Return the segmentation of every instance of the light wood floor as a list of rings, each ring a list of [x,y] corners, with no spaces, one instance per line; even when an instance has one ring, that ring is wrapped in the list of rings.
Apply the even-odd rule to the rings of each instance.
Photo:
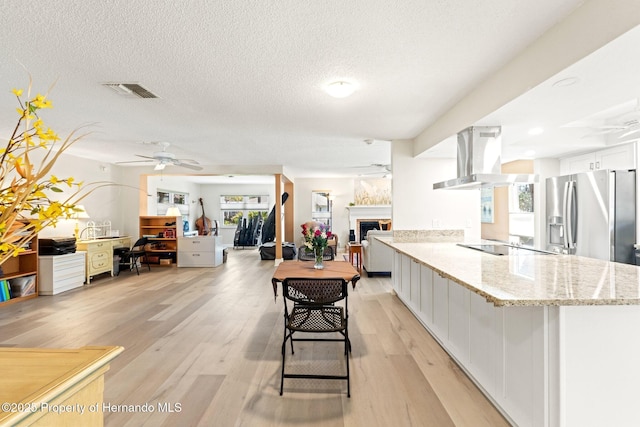
[[[508,424],[404,306],[391,292],[391,279],[363,277],[349,297],[350,335],[353,347],[351,358],[351,398],[347,398],[345,382],[287,379],[283,396],[279,396],[282,330],[282,299],[275,301],[270,280],[275,267],[273,261],[261,261],[257,249],[229,250],[228,263],[215,269],[193,269],[157,266],[140,274],[122,272],[119,277],[99,276],[90,286],[55,296],[46,296],[0,308],[0,346],[73,348],[89,345],[121,345],[126,349],[112,364],[105,383],[105,401],[115,405],[152,405],[154,412],[112,412],[105,415],[106,426],[300,426],[500,426]],[[287,355],[292,369],[315,370],[343,369],[342,346],[336,343],[296,343],[296,356]],[[160,412],[158,404],[167,404],[180,412]]]

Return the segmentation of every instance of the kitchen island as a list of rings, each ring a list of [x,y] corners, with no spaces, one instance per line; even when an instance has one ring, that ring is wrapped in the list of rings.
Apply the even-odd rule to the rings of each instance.
[[[513,424],[521,426],[565,426],[640,425],[640,412],[636,408],[635,384],[640,384],[640,340],[636,337],[640,327],[640,267],[569,255],[547,255],[534,252],[517,255],[497,256],[458,246],[454,243],[406,242],[396,238],[381,239],[394,250],[393,285],[398,296],[442,346]]]

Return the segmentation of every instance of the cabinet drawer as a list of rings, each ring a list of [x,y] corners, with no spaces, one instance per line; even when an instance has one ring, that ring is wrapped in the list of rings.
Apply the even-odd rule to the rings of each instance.
[[[54,260],[53,265],[54,271],[60,271],[68,269],[73,269],[77,268],[84,269],[84,253],[81,257],[67,258],[58,260]]]
[[[181,250],[178,254],[178,258],[177,263],[178,267],[209,267],[214,265],[214,252],[182,252]]]
[[[97,253],[89,253],[89,262],[92,269],[96,269],[104,267],[112,263],[112,257],[109,256],[109,252],[104,251]]]
[[[191,252],[213,252],[215,247],[215,239],[211,238],[183,238],[179,240],[179,244],[178,246],[180,251]]]
[[[85,267],[83,262],[80,265],[73,268],[59,269],[55,269],[53,272],[53,279],[54,283],[65,280],[65,279],[78,277],[83,278],[85,271]]]
[[[99,242],[95,243],[92,243],[88,245],[87,246],[87,251],[91,254],[111,249],[111,242]]]

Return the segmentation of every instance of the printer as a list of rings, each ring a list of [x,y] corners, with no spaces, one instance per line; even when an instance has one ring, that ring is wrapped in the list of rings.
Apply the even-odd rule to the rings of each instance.
[[[74,253],[76,252],[76,241],[75,237],[54,237],[50,238],[44,238],[38,239],[38,249],[39,255],[60,255]]]

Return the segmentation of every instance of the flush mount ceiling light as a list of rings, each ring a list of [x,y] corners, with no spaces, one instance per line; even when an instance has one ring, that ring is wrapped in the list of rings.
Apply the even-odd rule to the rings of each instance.
[[[579,82],[579,78],[577,77],[570,77],[562,79],[561,79],[554,82],[553,85],[555,87],[564,87],[571,86]]]
[[[354,93],[355,89],[354,85],[348,82],[344,81],[337,81],[327,85],[325,88],[326,92],[331,96],[337,98],[344,98],[349,96]]]

